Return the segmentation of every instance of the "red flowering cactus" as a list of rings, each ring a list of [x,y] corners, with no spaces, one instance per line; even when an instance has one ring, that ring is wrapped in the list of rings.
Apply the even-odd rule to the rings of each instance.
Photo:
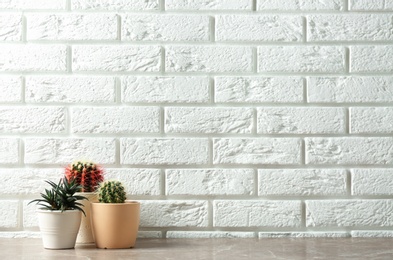
[[[66,167],[65,172],[65,176],[70,183],[74,178],[76,181],[76,183],[82,186],[81,192],[95,192],[100,184],[104,179],[104,173],[102,168],[91,162],[76,162]]]

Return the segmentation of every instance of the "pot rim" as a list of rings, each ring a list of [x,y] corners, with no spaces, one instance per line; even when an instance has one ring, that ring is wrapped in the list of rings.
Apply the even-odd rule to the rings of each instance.
[[[139,204],[141,203],[137,201],[127,200],[126,199],[125,203],[106,203],[96,202],[92,202],[92,204],[108,205],[115,205],[113,206],[117,205],[122,206],[120,205]]]
[[[37,208],[39,209],[36,209],[36,212],[42,213],[57,214],[75,214],[73,213],[78,212],[82,213],[81,211],[76,209],[70,210],[60,211],[62,210],[55,210],[41,209]]]

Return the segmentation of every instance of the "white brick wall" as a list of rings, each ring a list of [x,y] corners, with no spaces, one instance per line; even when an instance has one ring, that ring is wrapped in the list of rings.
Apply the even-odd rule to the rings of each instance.
[[[393,204],[389,198],[393,193],[393,25],[393,0],[385,0],[75,0],[0,0],[0,177],[0,237],[37,237],[37,221],[33,206],[26,204],[46,188],[45,179],[57,180],[62,175],[65,165],[75,160],[92,160],[104,166],[107,179],[120,179],[126,186],[128,199],[142,201],[141,237],[205,238],[220,237],[391,237]]]

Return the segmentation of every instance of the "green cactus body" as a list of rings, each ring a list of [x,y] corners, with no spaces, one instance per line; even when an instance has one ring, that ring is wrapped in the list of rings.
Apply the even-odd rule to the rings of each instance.
[[[106,181],[100,184],[98,191],[98,194],[99,202],[104,203],[124,203],[126,199],[126,193],[124,187],[121,182],[112,180],[110,181]]]

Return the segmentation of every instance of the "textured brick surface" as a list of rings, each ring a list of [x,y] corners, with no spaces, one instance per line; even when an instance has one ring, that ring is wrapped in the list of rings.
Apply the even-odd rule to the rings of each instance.
[[[125,11],[130,11],[151,10],[157,10],[159,7],[159,0],[108,0],[104,1],[88,0],[71,0],[71,8],[74,10],[103,10],[114,11],[118,10]]]
[[[296,227],[300,225],[301,219],[301,205],[300,201],[252,201],[254,200],[246,201],[226,201],[222,200],[220,201],[214,201],[213,208],[214,216],[213,221],[215,227]]]
[[[392,15],[375,14],[353,14],[345,15],[339,14],[341,15],[311,15],[307,17],[308,24],[307,31],[308,29],[307,36],[309,41],[377,41],[384,40],[388,41],[393,39],[393,35],[391,21],[393,17]]]
[[[265,46],[261,47],[258,47],[258,72],[338,72],[344,72],[345,68],[345,51],[343,47],[333,46],[301,46],[303,47],[295,46]]]
[[[3,71],[66,71],[66,46],[60,45],[3,45],[0,49],[0,72]]]
[[[297,108],[280,108],[266,107],[257,109],[258,114],[257,121],[258,124],[257,129],[258,133],[271,134],[322,134],[345,133],[345,111],[341,108],[321,108],[317,107]]]
[[[393,102],[393,77],[380,77],[376,76],[374,77],[310,77],[308,81],[308,101],[311,102],[334,103],[376,103]]]
[[[352,195],[393,195],[393,169],[351,169],[352,189]]]
[[[63,107],[0,107],[0,133],[61,133],[65,131],[66,127],[65,111]]]
[[[384,10],[389,11],[393,10],[393,1],[391,0],[350,0],[350,10],[359,11],[377,11]]]
[[[122,15],[122,40],[141,41],[205,41],[209,40],[209,17],[205,15],[201,16],[191,15]]]
[[[249,47],[235,46],[237,47],[219,46],[171,46],[166,48],[166,57],[165,59],[166,71],[171,72],[251,72],[252,68],[252,49]]]
[[[387,137],[352,137],[348,138],[306,138],[306,164],[363,164],[372,165],[370,164],[388,165],[393,163],[393,138]]]
[[[343,10],[344,6],[344,0],[320,0],[316,1],[312,0],[289,0],[283,1],[261,0],[257,0],[257,10],[263,11],[268,10],[283,10],[281,11],[293,10],[306,11],[313,10],[317,11],[322,10],[339,11]],[[366,0],[364,1],[370,1]]]
[[[326,196],[331,195],[347,195],[346,185],[347,187],[347,174],[345,170],[323,169],[282,169],[284,170],[269,169],[265,170],[258,170],[258,194],[262,196],[274,195],[277,196],[282,195],[284,196],[299,195],[303,196],[314,195]]]
[[[160,131],[159,126],[159,109],[156,107],[102,107],[98,108],[84,107],[77,107],[72,109],[72,131],[75,133],[83,133],[87,134],[92,133],[133,133],[137,132],[148,133],[156,133]]]
[[[254,172],[250,169],[178,169],[166,170],[166,189],[167,195],[250,195],[254,194],[253,188],[254,186]]]
[[[205,108],[183,107],[174,107],[172,108],[166,108],[165,113],[165,132],[170,133],[239,133],[237,134],[246,133],[251,133],[253,126],[253,112],[251,109],[243,108]]]
[[[120,158],[121,164],[131,164],[154,165],[177,164],[185,165],[192,164],[205,164],[208,160],[208,139],[162,138],[149,139],[121,138]]]
[[[302,19],[300,16],[266,15],[255,16],[245,15],[219,15],[216,19],[216,41],[267,41],[290,42],[297,42],[302,40],[303,34]]]
[[[212,0],[208,1],[202,0],[195,0],[191,1],[185,0],[165,0],[165,9],[168,10],[252,10],[252,0]]]
[[[306,201],[306,223],[307,227],[352,227],[357,226],[378,227],[393,226],[392,216],[393,200],[324,200],[320,201],[312,200],[310,201]]]
[[[393,72],[393,64],[390,62],[393,58],[393,46],[373,46],[367,45],[369,46],[352,46],[350,49],[351,55],[350,64],[350,72]]]
[[[166,235],[167,238],[199,238],[197,239],[206,238],[253,238],[255,233],[251,232],[225,232],[221,231],[215,232],[197,231],[193,231],[189,232],[185,231],[168,231]]]
[[[19,141],[18,139],[10,138],[0,138],[0,163],[3,164],[14,164],[19,162]]]
[[[2,14],[0,17],[0,41],[18,41],[22,40],[22,16],[19,14]],[[1,7],[1,2],[0,4],[0,9]]]
[[[161,177],[160,170],[156,169],[125,169],[111,168],[105,170],[105,179],[115,179],[121,181],[125,187],[125,189],[131,200],[133,195],[160,195],[160,191]]]
[[[68,103],[113,103],[115,100],[115,78],[111,77],[100,77],[78,76],[69,77],[49,76],[32,76],[26,78],[26,101],[33,103],[51,103],[55,102]]]
[[[293,138],[262,138],[258,139],[248,138],[241,139],[237,138],[224,138],[220,139],[214,139],[213,144],[213,158],[214,164],[290,164],[300,164],[300,150],[301,144],[299,139]]]
[[[16,200],[1,200],[0,207],[0,228],[17,228],[18,224],[17,218],[19,213],[19,202]]]
[[[116,15],[109,14],[40,14],[35,13],[26,15],[27,21],[27,39],[30,40],[116,40],[117,36],[117,19]]]
[[[141,201],[140,226],[143,227],[187,227],[191,226],[196,227],[206,227],[208,222],[208,213],[207,208],[208,206],[206,201],[199,201],[189,200],[185,201],[170,200],[166,201]]]
[[[66,7],[66,1],[68,0],[33,0],[35,1],[27,0],[2,0],[0,3],[0,9],[8,9],[13,10],[30,9],[51,10],[64,10]]]
[[[154,46],[120,46],[112,45],[96,46],[78,45],[73,47],[73,57],[72,64],[73,70],[80,71],[111,71],[115,72],[120,71],[158,72],[160,68],[160,55],[161,51],[160,47]]]
[[[357,108],[350,108],[351,128],[351,133],[393,133],[393,107],[361,107]]]
[[[22,81],[21,77],[15,76],[11,76],[7,77],[0,77],[0,94],[1,92],[0,98],[0,102],[7,102],[5,103],[12,102],[19,102],[21,101],[21,97],[22,89],[21,91],[22,85]]]
[[[292,102],[297,103],[303,101],[303,81],[301,78],[289,77],[215,77],[215,101],[225,103],[233,102],[234,103],[279,103]]]
[[[138,103],[146,102],[147,103],[205,103],[209,101],[209,81],[207,77],[133,77],[131,76],[122,78],[122,94],[123,102]]]
[[[25,140],[25,158],[24,162],[30,164],[67,164],[73,161],[83,159],[92,160],[100,164],[111,164],[115,163],[115,140],[111,138],[89,138],[83,139],[79,138],[69,138],[65,139],[61,138],[29,138]]]

